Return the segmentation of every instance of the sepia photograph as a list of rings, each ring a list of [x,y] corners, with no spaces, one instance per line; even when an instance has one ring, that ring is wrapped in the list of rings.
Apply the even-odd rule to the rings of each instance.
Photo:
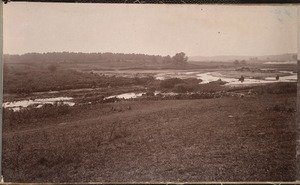
[[[56,182],[230,182],[262,182],[266,181],[291,182],[297,179],[296,151],[297,139],[296,115],[297,99],[297,6],[288,5],[177,5],[54,3],[12,2],[3,5],[3,123],[2,172],[5,182],[33,182],[37,183]]]

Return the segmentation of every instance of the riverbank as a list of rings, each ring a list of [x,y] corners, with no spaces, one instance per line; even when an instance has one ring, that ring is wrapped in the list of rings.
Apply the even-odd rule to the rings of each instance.
[[[41,92],[29,94],[25,96],[12,95],[4,97],[4,102],[2,105],[6,114],[7,114],[11,111],[16,111],[27,112],[42,112],[31,110],[50,106],[54,109],[60,105],[79,106],[87,104],[106,103],[123,100],[145,99],[150,100],[190,99],[205,99],[227,97],[237,97],[252,96],[258,94],[269,93],[273,94],[290,93],[296,93],[296,83],[288,82],[290,83],[267,83],[240,85],[226,85],[226,82],[220,81],[214,81],[207,84],[201,84],[201,80],[193,79],[181,79],[175,78],[164,80],[150,86],[151,88],[140,86],[118,87],[88,89],[76,89],[41,93]]]

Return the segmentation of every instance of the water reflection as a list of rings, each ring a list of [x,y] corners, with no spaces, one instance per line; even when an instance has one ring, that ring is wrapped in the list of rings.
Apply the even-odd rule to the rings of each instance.
[[[195,78],[200,79],[203,81],[199,84],[206,84],[215,81],[222,79],[221,80],[228,83],[224,84],[227,85],[241,85],[246,84],[244,85],[255,84],[264,83],[285,82],[296,82],[297,80],[297,73],[293,73],[292,71],[280,71],[281,73],[290,74],[287,76],[283,76],[278,79],[280,80],[276,80],[276,76],[272,77],[267,77],[264,79],[244,78],[246,79],[242,82],[237,78],[233,78],[227,77],[217,72],[209,72],[203,73],[195,72],[175,73],[164,73],[158,74],[156,75],[156,79],[160,80],[164,80],[170,78],[183,78],[181,79],[188,78]]]
[[[8,108],[14,111],[19,111],[23,108],[27,108],[27,107],[31,106],[34,108],[40,108],[44,105],[46,104],[50,104],[52,105],[56,103],[59,103],[71,106],[73,106],[76,104],[73,102],[69,102],[74,98],[70,97],[58,97],[54,98],[50,98],[38,99],[31,100],[33,99],[25,100],[18,101],[6,102],[1,105],[5,108]]]

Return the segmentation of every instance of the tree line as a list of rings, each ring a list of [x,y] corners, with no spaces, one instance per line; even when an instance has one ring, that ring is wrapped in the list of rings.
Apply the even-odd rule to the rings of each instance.
[[[6,54],[3,56],[4,62],[24,63],[49,62],[67,62],[71,63],[94,62],[102,62],[100,61],[117,62],[135,61],[144,62],[155,62],[153,63],[162,62],[167,62],[179,64],[186,63],[188,58],[184,52],[177,53],[172,57],[168,55],[167,56],[155,55],[137,54],[133,53],[129,54],[119,53],[112,53],[108,52],[104,53],[93,53],[71,52],[50,52],[48,53],[28,53],[21,55],[14,55]]]

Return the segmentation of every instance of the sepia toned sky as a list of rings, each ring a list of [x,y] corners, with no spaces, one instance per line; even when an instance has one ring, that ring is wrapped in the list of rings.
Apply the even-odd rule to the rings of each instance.
[[[171,55],[183,51],[189,56],[243,55],[252,56],[289,53],[297,53],[297,8],[293,6],[260,6],[182,5],[174,5],[102,4],[78,4],[50,3],[28,3],[12,2],[4,5],[4,53],[15,54],[22,54],[28,52],[52,52],[56,51],[87,52],[139,53],[161,55]]]

